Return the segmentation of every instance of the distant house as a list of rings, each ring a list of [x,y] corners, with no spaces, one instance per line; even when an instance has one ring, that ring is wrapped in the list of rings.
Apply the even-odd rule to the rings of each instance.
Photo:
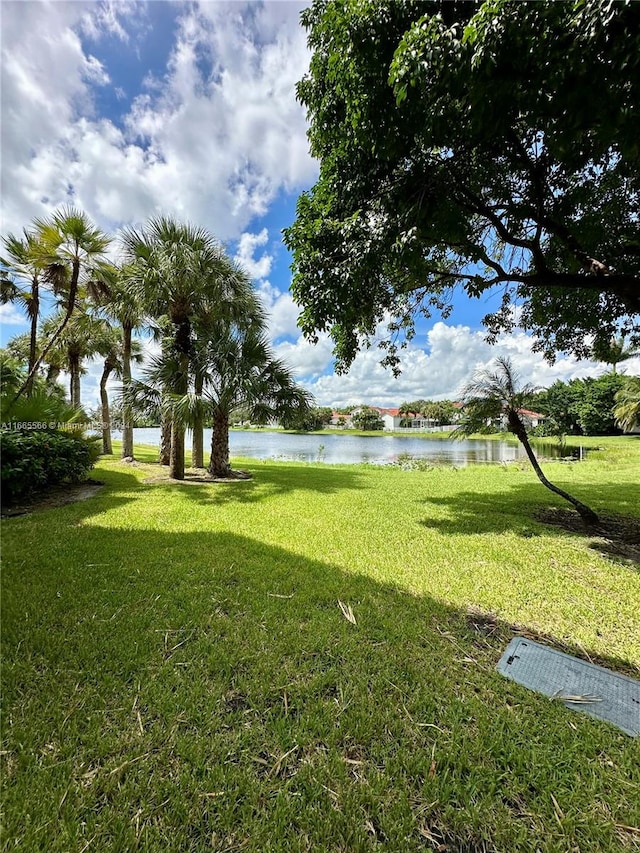
[[[378,411],[383,422],[385,431],[450,431],[454,429],[454,425],[439,426],[436,420],[424,416],[418,413],[400,413],[399,408],[391,408],[371,407]]]
[[[522,419],[527,428],[534,428],[543,423],[546,415],[525,409],[518,409],[518,413]]]
[[[384,424],[383,431],[397,431],[401,432],[420,431],[452,431],[456,425],[439,426],[435,420],[423,416],[418,413],[400,413],[398,408],[388,407],[370,406],[370,408],[377,412]],[[343,428],[351,429],[354,427],[352,417],[360,411],[361,407],[357,406],[348,414],[333,411],[329,426],[336,429]],[[455,403],[455,408],[460,409],[462,405]]]
[[[353,423],[351,417],[352,413],[348,414],[334,411],[327,427],[338,428],[346,428],[350,429],[353,428]]]

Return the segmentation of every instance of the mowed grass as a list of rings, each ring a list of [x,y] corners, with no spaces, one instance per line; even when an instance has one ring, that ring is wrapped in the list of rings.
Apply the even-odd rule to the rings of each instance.
[[[157,472],[152,450],[138,452],[139,468],[102,459],[95,476],[107,485],[89,500],[3,522],[3,849],[37,851],[533,851],[626,851],[640,846],[640,744],[614,728],[504,680],[494,668],[516,625],[561,647],[637,676],[640,671],[640,572],[637,564],[608,556],[603,542],[536,522],[539,509],[560,505],[527,468],[513,465],[423,471],[246,461],[236,463],[254,473],[252,481],[201,485],[144,483]],[[587,463],[546,465],[549,477],[602,512],[640,516],[640,439],[597,440]],[[347,621],[337,602],[352,608],[356,624]]]

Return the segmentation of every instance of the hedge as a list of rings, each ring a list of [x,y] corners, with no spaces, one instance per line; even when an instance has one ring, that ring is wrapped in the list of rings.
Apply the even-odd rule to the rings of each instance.
[[[34,492],[49,486],[68,482],[76,483],[85,479],[99,455],[99,450],[95,442],[76,434],[53,430],[22,431],[2,429],[0,433],[0,476],[2,487],[2,498],[4,503],[12,503]]]

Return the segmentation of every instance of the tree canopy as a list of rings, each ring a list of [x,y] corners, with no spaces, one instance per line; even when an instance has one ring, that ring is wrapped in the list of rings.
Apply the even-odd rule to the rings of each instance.
[[[310,71],[298,85],[298,97],[309,112],[311,152],[320,160],[320,176],[314,187],[299,198],[295,222],[284,234],[293,255],[293,295],[302,308],[301,327],[312,340],[320,331],[331,330],[339,368],[348,368],[363,340],[373,335],[381,320],[388,323],[385,364],[397,366],[396,340],[413,335],[416,312],[450,311],[452,289],[457,286],[476,298],[498,289],[498,309],[484,319],[491,337],[512,328],[516,318],[550,360],[558,350],[588,357],[593,342],[624,332],[632,344],[640,339],[640,237],[640,4],[605,0],[523,3],[494,0],[482,3],[398,0],[317,0],[302,15],[312,53]]]

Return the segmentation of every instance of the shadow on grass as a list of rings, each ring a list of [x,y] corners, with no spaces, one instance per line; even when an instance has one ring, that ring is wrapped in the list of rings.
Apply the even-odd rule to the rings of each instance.
[[[160,851],[200,849],[371,851],[381,848],[402,853],[442,848],[461,853],[500,849],[583,849],[615,850],[620,838],[616,826],[634,825],[629,780],[635,771],[626,736],[505,680],[494,669],[514,629],[507,623],[402,592],[336,566],[229,532],[181,533],[81,525],[82,520],[132,499],[127,493],[147,489],[131,473],[106,471],[110,492],[63,511],[14,520],[5,529],[2,610],[4,703],[3,754],[10,767],[4,777],[5,839],[30,850],[109,849]],[[334,490],[357,483],[357,471],[257,465],[251,484],[178,487],[208,503],[253,486],[248,499],[294,489]],[[487,530],[509,529],[508,517],[490,521],[495,512],[507,513],[515,492],[485,501],[475,522]],[[456,513],[456,533],[466,526],[471,499],[453,495],[444,502]],[[353,608],[356,624],[346,621],[338,600]],[[562,819],[549,802],[550,791],[563,808]],[[530,487],[514,498],[531,503]]]
[[[595,527],[585,524],[571,505],[536,483],[532,484],[511,485],[503,491],[488,494],[456,490],[445,496],[436,496],[420,501],[428,512],[430,506],[448,509],[448,516],[443,518],[430,515],[421,521],[424,526],[446,535],[500,533],[511,531],[525,538],[536,537],[541,531],[540,525],[544,525],[545,531],[561,536],[567,533],[578,534],[593,539],[589,546],[606,556],[638,562],[640,540],[640,519],[637,514],[640,503],[640,484],[627,484],[623,490],[615,484],[600,487],[592,492],[586,487],[558,481],[558,485],[599,512],[598,504],[605,504],[610,509],[615,508],[616,516],[609,512],[601,514],[601,524]],[[530,516],[531,524],[525,519]]]
[[[78,850],[91,838],[96,849],[199,850],[217,842],[250,850],[386,850],[408,853],[432,848],[463,852],[519,848],[519,839],[544,841],[552,849],[586,848],[596,838],[616,849],[616,824],[632,826],[628,776],[633,771],[626,736],[502,679],[494,667],[513,631],[510,625],[396,589],[231,532],[170,533],[74,525],[50,534],[51,547],[35,549],[27,565],[18,559],[24,544],[14,537],[5,542],[3,611],[4,753],[12,762],[4,783],[5,837],[30,850]],[[566,814],[581,814],[580,822],[562,823],[547,801],[551,790]],[[338,600],[353,608],[356,624],[346,621]],[[116,473],[114,483],[129,489],[131,476]],[[74,507],[75,520],[92,513],[86,504]],[[609,801],[612,814],[588,805]]]
[[[250,479],[232,479],[228,481],[214,481],[206,483],[194,482],[169,481],[165,482],[159,481],[145,484],[150,487],[163,489],[167,493],[179,489],[183,497],[198,503],[216,505],[232,502],[243,503],[254,503],[296,490],[325,494],[334,494],[343,489],[351,489],[364,487],[363,479],[356,470],[316,466],[271,464],[250,460],[237,460],[236,470],[247,470],[251,475]]]

